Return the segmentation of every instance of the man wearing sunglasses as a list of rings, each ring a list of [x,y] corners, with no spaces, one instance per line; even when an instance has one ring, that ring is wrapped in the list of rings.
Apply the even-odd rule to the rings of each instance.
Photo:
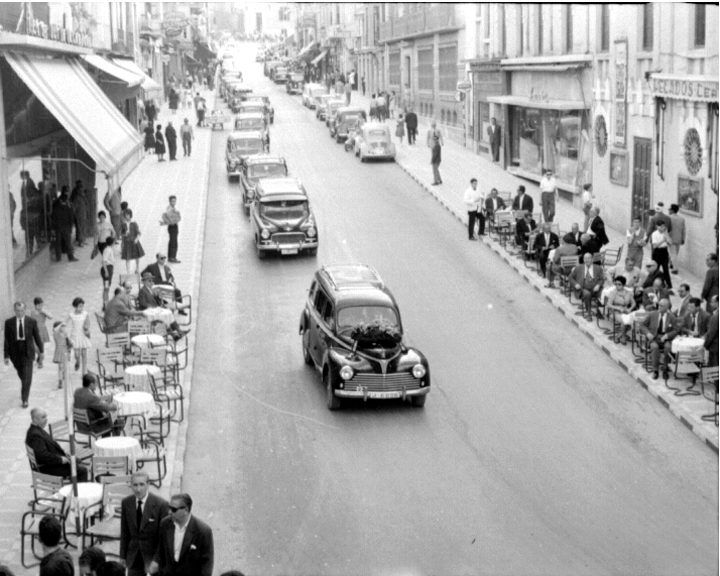
[[[178,494],[172,496],[169,508],[171,514],[160,523],[160,540],[153,564],[157,564],[160,573],[164,576],[212,576],[214,560],[213,530],[206,524],[191,514],[192,506],[192,498],[187,494]]]

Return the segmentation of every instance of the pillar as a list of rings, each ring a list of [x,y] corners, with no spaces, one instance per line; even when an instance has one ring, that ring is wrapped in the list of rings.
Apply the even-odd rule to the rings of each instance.
[[[8,172],[7,153],[5,135],[4,112],[4,104],[2,88],[2,79],[0,75],[0,318],[5,318],[11,316],[13,311],[12,304],[15,298],[14,289],[14,271],[12,237],[8,232],[11,228],[10,219],[10,208],[8,182]],[[21,200],[18,198],[18,208]]]

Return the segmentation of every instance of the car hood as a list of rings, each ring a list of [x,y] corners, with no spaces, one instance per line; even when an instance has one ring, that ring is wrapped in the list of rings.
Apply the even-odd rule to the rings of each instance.
[[[263,221],[276,227],[282,231],[290,231],[298,229],[302,225],[308,222],[311,224],[313,223],[313,215],[311,213],[298,218],[289,218],[275,219],[262,215],[260,217]]]

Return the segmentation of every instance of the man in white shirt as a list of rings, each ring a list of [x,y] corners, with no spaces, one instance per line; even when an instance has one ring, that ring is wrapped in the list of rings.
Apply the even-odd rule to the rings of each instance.
[[[474,233],[476,218],[479,222],[479,235],[483,237],[485,223],[482,211],[482,205],[484,200],[483,195],[477,188],[477,178],[471,178],[470,185],[465,191],[463,197],[463,202],[466,206],[468,214],[468,238],[471,242],[476,240]]]
[[[556,201],[558,196],[557,187],[557,182],[551,170],[546,170],[545,174],[540,183],[541,197],[541,201],[543,217],[544,222],[553,222],[555,211]]]

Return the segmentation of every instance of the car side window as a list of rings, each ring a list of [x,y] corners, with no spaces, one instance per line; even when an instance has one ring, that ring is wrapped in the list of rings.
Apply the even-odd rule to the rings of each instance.
[[[323,321],[328,327],[330,330],[334,330],[335,326],[334,317],[334,307],[331,301],[328,300],[325,305],[322,315]]]
[[[318,289],[314,299],[314,306],[318,314],[322,317],[324,307],[328,300],[327,296],[324,293],[321,289]]]
[[[317,291],[317,282],[313,281],[309,290],[309,296],[310,301],[314,302]]]

